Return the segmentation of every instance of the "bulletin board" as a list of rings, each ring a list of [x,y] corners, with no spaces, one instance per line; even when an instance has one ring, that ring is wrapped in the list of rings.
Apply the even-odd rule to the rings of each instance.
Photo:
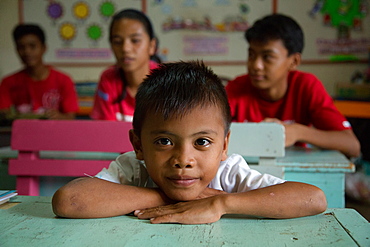
[[[152,21],[159,43],[158,53],[163,61],[167,61],[201,59],[205,61],[224,64],[231,63],[246,63],[247,47],[243,32],[258,18],[264,15],[272,13],[273,3],[277,0],[129,0],[91,0],[87,1],[75,0],[19,0],[21,20],[27,23],[31,22],[39,24],[46,31],[48,51],[45,55],[45,61],[52,64],[93,64],[114,63],[114,56],[110,50],[108,39],[108,30],[111,17],[115,11],[125,8],[135,8],[145,11]]]
[[[367,62],[370,44],[370,0],[307,0],[303,1],[291,0],[88,0],[18,0],[19,4],[20,20],[28,23],[32,22],[40,25],[46,31],[48,50],[45,56],[45,61],[51,64],[98,65],[114,63],[114,58],[108,41],[110,18],[118,10],[125,8],[132,8],[143,10],[151,18],[159,43],[158,53],[164,62],[169,61],[201,59],[207,63],[224,65],[245,64],[247,56],[247,44],[244,38],[244,31],[253,24],[255,20],[269,14],[277,12],[291,16],[302,26],[305,34],[305,47],[303,53],[303,62],[310,63],[323,63],[339,61],[358,61]],[[344,30],[332,24],[339,19],[349,22],[350,29]]]
[[[247,45],[244,35],[245,30],[252,25],[254,21],[262,16],[272,13],[273,7],[273,0],[171,0],[147,0],[147,13],[153,22],[154,28],[160,43],[159,54],[163,61],[184,60],[188,60],[201,59],[208,63],[219,63],[223,64],[234,63],[240,63],[245,64],[247,53]]]
[[[108,41],[110,20],[116,11],[125,8],[133,8],[142,10],[143,0],[91,0],[87,1],[75,0],[19,0],[20,21],[27,23],[36,23],[42,27],[46,35],[47,51],[44,58],[47,63],[54,64],[62,63],[85,64],[101,64],[108,63],[112,64],[115,60]]]
[[[303,1],[291,0],[279,0],[277,4],[277,12],[288,15],[295,19],[302,26],[305,36],[305,47],[302,55],[303,62],[310,63],[334,62],[341,61],[360,61],[364,62],[368,59],[370,46],[370,0],[307,0]],[[347,26],[343,30],[343,25]]]

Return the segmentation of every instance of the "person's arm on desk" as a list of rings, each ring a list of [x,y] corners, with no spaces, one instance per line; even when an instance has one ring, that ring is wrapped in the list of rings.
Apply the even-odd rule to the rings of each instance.
[[[356,137],[351,129],[344,130],[340,131],[329,131],[321,130],[310,127],[300,124],[296,123],[292,124],[286,124],[281,121],[277,119],[272,118],[268,118],[264,120],[267,122],[274,122],[282,124],[285,128],[286,138],[285,144],[287,147],[293,145],[297,142],[303,142],[311,144],[321,148],[328,149],[337,150],[341,152],[348,157],[358,157],[360,154],[360,144]]]
[[[53,109],[48,109],[45,114],[48,119],[68,120],[72,120],[75,119],[76,115],[74,112],[63,113],[57,110]]]
[[[227,214],[240,214],[256,216],[268,218],[293,218],[314,215],[321,213],[326,210],[327,204],[325,195],[322,190],[312,185],[296,182],[285,182],[285,183],[240,193],[231,193],[218,195],[202,199],[185,202],[141,210],[135,211],[135,215],[143,219],[150,219],[152,223],[171,223],[194,224],[211,223],[219,220],[222,215]]]
[[[0,120],[3,119],[13,120],[18,119],[28,119],[37,118],[44,119],[65,120],[71,120],[75,119],[76,115],[74,112],[64,113],[57,111],[59,110],[51,109],[47,110],[44,115],[39,115],[31,113],[22,114],[13,112],[12,110],[8,109],[0,109]]]
[[[130,213],[137,209],[148,208],[168,204],[169,199],[159,190],[119,184],[114,183],[97,178],[88,178],[78,178],[59,189],[54,195],[52,201],[53,211],[57,216],[69,218],[99,218],[117,216]]]
[[[325,195],[321,190],[314,186],[296,182],[289,182],[241,193],[228,193],[220,192],[207,188],[203,195],[198,196],[202,199],[173,204],[160,190],[116,184],[96,178],[79,178],[68,184],[57,191],[52,199],[53,211],[57,216],[71,218],[97,218],[123,215],[135,211],[135,215],[139,218],[146,219],[150,218],[152,223],[163,223],[167,222],[189,224],[211,223],[217,221],[223,214],[241,214],[272,218],[293,218],[318,214],[324,211],[327,205]]]
[[[286,135],[288,137],[286,142],[286,146],[290,146],[299,141],[309,143],[316,146],[321,148],[337,150],[341,152],[348,157],[358,157],[360,154],[360,144],[354,134],[352,130],[332,131],[326,131],[313,128],[309,127],[299,124],[289,124],[285,125]]]

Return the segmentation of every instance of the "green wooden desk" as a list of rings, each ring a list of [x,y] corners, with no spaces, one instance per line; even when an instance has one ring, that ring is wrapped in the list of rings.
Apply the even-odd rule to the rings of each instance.
[[[276,165],[271,167],[262,167],[254,164],[258,164],[258,158],[250,157],[244,157],[252,168],[259,170],[262,172],[267,172],[290,181],[295,181],[308,183],[319,187],[325,192],[327,199],[329,208],[341,208],[345,207],[345,174],[354,172],[355,168],[354,164],[338,151],[330,150],[324,150],[313,148],[291,147],[285,149],[285,157],[277,158]]]
[[[262,172],[266,172],[290,181],[297,181],[312,184],[319,187],[325,192],[328,202],[328,207],[333,208],[341,208],[345,207],[345,173],[354,172],[355,168],[353,164],[343,155],[337,151],[301,148],[297,147],[286,148],[285,157],[277,158],[276,165],[273,167],[266,166]],[[43,151],[40,155],[45,158],[60,157],[66,158],[71,157],[85,159],[102,159],[113,160],[119,155],[116,153],[100,153],[82,152],[78,153],[74,152],[61,152]],[[41,187],[39,195],[50,196],[60,187],[73,178],[42,177],[40,183]],[[10,149],[10,147],[0,148],[0,159],[5,158],[17,158],[17,152]],[[244,157],[253,168],[258,170],[262,167],[253,165],[258,163],[258,158],[252,157]]]
[[[116,246],[239,246],[341,246],[349,247],[354,246],[370,246],[370,224],[353,209],[329,209],[322,215],[285,220],[280,220],[249,218],[244,216],[226,216],[213,224],[195,225],[165,224],[154,225],[145,220],[140,220],[132,216],[124,216],[100,219],[70,219],[56,218],[51,209],[50,197],[36,197],[18,196],[11,201],[20,203],[8,209],[0,209],[1,230],[0,235],[0,246],[4,247],[23,246]]]
[[[278,165],[284,166],[285,179],[291,181],[296,181],[309,183],[317,186],[323,190],[328,200],[328,208],[338,208],[345,207],[345,177],[346,173],[351,173],[355,171],[355,165],[346,158],[342,153],[331,150],[325,150],[296,148],[292,150],[288,149],[286,151],[286,156],[282,159],[278,159],[277,164]]]

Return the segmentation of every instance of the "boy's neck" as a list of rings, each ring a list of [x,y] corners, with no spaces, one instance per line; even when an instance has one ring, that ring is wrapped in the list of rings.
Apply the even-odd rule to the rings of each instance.
[[[37,81],[44,80],[48,77],[49,73],[49,67],[43,64],[41,64],[36,66],[30,67],[26,67],[26,72],[32,79]]]
[[[270,88],[263,90],[258,90],[258,92],[261,98],[267,101],[271,101],[272,102],[277,101],[283,98],[285,95],[287,91],[288,85],[288,83],[285,83],[278,86]]]

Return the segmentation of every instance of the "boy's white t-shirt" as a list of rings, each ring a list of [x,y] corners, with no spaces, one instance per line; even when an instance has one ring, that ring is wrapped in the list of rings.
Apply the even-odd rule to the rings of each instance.
[[[257,171],[250,168],[247,164],[243,157],[237,154],[231,154],[226,160],[221,162],[217,173],[215,177],[208,186],[211,188],[224,191],[228,193],[237,192],[243,192],[278,184],[284,183],[286,181],[268,174],[262,174]],[[158,187],[151,179],[148,173],[144,162],[137,159],[135,152],[128,152],[117,157],[115,161],[112,161],[108,169],[103,168],[95,177],[117,183],[128,185],[143,187]]]

